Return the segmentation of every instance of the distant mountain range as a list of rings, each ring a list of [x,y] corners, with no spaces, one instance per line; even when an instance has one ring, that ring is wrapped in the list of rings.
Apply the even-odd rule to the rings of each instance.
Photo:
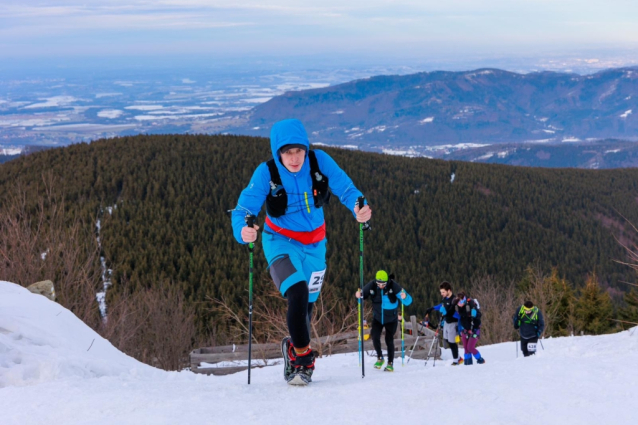
[[[632,142],[609,140],[584,143],[538,144],[527,143],[521,144],[504,144],[492,145],[463,149],[454,149],[438,151],[436,157],[454,160],[487,163],[494,163],[523,166],[558,168],[583,168],[594,169],[633,168],[638,167],[638,143]]]
[[[521,74],[495,69],[482,69],[465,72],[427,72],[404,76],[378,76],[323,88],[285,93],[257,106],[248,112],[244,123],[231,129],[233,133],[267,136],[271,125],[278,120],[294,117],[304,121],[313,142],[337,145],[354,145],[363,149],[402,148],[468,143],[486,144],[532,142],[574,142],[612,138],[638,141],[638,68],[619,68],[588,75],[548,72]]]

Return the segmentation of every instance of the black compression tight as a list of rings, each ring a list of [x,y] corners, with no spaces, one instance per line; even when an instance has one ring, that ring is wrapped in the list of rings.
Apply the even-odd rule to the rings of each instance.
[[[308,346],[310,342],[310,324],[314,303],[308,303],[309,294],[307,282],[302,281],[292,285],[285,293],[288,303],[287,320],[288,328],[293,346],[297,348],[303,348]]]
[[[459,356],[459,352],[458,345],[457,343],[452,343],[448,342],[448,344],[452,352],[453,357],[456,361],[457,360]]]

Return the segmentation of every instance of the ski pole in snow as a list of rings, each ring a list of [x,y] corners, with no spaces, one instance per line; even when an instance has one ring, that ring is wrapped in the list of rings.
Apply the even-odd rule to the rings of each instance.
[[[516,351],[516,358],[518,358],[518,341],[515,341]]]
[[[542,343],[542,339],[543,338],[539,339],[539,341],[544,352],[544,347]]]
[[[414,344],[410,354],[406,363],[409,363],[410,359],[411,360],[414,350],[416,347],[418,343],[419,337],[420,339],[420,335],[418,332],[418,323],[417,326],[417,331],[416,329],[417,334],[417,338]]]
[[[404,366],[404,361],[405,355],[404,357],[405,352],[404,333],[404,306],[402,301],[401,306],[401,329],[402,349],[402,366]]]
[[[249,331],[248,354],[248,383],[250,385],[251,371],[252,327],[253,299],[253,255],[254,245],[251,241],[249,244]],[[250,214],[245,217],[246,223],[248,227],[253,228],[256,220],[256,216]]]
[[[438,340],[439,326],[436,331],[429,350],[426,359],[424,366],[427,366],[428,361],[435,341],[438,342]],[[435,363],[435,360],[434,361]]]
[[[358,311],[359,333],[359,357],[362,370],[362,378],[365,377],[364,339],[363,318],[364,307],[363,302],[363,292],[364,274],[363,259],[364,238],[363,234],[364,230],[368,230],[371,228],[368,222],[359,224],[360,230],[360,249],[359,253],[360,265],[360,284],[361,298],[358,299]],[[357,199],[359,209],[363,209],[365,197],[362,196]]]

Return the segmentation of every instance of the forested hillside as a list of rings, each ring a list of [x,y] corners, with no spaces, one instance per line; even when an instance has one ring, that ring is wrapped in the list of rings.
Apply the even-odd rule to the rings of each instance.
[[[638,224],[638,170],[597,170],[545,169],[406,158],[343,150],[326,149],[350,176],[367,197],[373,209],[372,230],[365,235],[365,274],[368,280],[379,267],[394,273],[416,299],[409,312],[420,315],[437,298],[439,281],[448,279],[461,289],[475,277],[492,275],[504,282],[519,282],[529,264],[558,269],[559,274],[577,286],[583,285],[588,273],[595,271],[605,285],[626,289],[620,281],[633,281],[632,270],[613,261],[627,257],[616,238],[626,241],[633,237],[624,218]],[[106,301],[120,292],[125,277],[128,292],[155,286],[178,288],[198,308],[201,330],[211,326],[210,299],[224,297],[234,309],[246,308],[247,297],[248,251],[234,240],[227,210],[232,209],[256,166],[270,157],[269,143],[265,139],[231,136],[175,135],[144,135],[99,141],[40,152],[0,165],[0,202],[4,205],[17,186],[26,190],[29,205],[35,208],[39,194],[43,194],[42,173],[52,173],[57,180],[56,189],[65,194],[67,212],[83,217],[92,230],[100,218],[102,253],[113,272],[113,285]],[[344,302],[354,304],[353,294],[358,285],[358,227],[350,213],[335,198],[326,209],[328,238],[328,271],[326,281]],[[269,284],[261,245],[257,244],[255,264],[258,294]],[[111,214],[105,208],[116,205]]]

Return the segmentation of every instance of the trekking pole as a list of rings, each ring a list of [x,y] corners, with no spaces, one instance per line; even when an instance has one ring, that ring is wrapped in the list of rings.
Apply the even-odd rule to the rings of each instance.
[[[366,223],[359,223],[360,231],[360,249],[359,253],[360,265],[360,284],[361,298],[359,298],[359,326],[360,330],[359,337],[360,363],[362,370],[362,378],[365,377],[364,339],[363,320],[363,311],[364,313],[363,297],[364,270],[363,263],[364,259],[363,255],[364,243],[363,231],[372,229],[367,221]],[[357,199],[359,209],[363,209],[365,198],[362,196]]]
[[[435,341],[439,342],[438,341],[438,337],[439,329],[438,327],[437,329],[434,336],[429,350],[426,359],[424,366],[427,366],[428,361]]]
[[[515,341],[516,351],[516,358],[518,358],[518,341]]]
[[[542,338],[540,338],[539,341],[544,352],[544,347],[542,343]]]
[[[433,357],[433,367],[435,367],[436,363],[436,351]],[[436,340],[437,350],[439,347],[439,339],[437,334]]]
[[[253,255],[254,245],[251,241],[249,244],[249,314],[249,331],[248,354],[248,384],[250,384],[251,373],[252,337],[252,325],[253,303]],[[248,227],[253,228],[256,220],[256,216],[250,214],[244,217]]]
[[[409,362],[411,359],[414,351],[418,343],[419,337],[420,339],[420,335],[418,332],[418,325],[417,323],[417,328],[416,333],[417,331],[417,338],[414,344],[410,354],[406,363],[410,363]]]
[[[404,306],[402,302],[401,305],[401,319],[402,317],[401,326],[402,348],[402,366],[404,366],[405,342],[404,344]]]

